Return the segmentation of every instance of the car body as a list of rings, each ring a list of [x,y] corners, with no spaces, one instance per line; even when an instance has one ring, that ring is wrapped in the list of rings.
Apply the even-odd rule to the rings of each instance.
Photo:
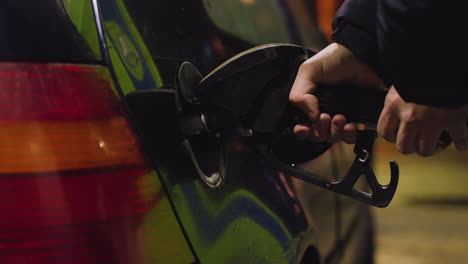
[[[126,100],[136,92],[161,89],[176,89],[178,72],[183,62],[190,62],[204,76],[231,57],[249,48],[268,43],[292,43],[318,50],[326,45],[325,39],[316,26],[312,1],[256,0],[175,0],[171,1],[113,0],[91,1],[57,0],[23,0],[0,3],[0,29],[4,37],[0,47],[0,98],[5,105],[1,121],[5,127],[0,153],[4,160],[0,165],[3,210],[0,231],[0,259],[2,263],[215,263],[372,263],[373,236],[372,217],[367,206],[284,174],[272,168],[242,139],[212,137],[181,142],[166,153],[153,141],[169,127],[166,118],[171,102],[148,102],[155,110],[153,115],[140,116]],[[353,159],[352,146],[335,144],[329,150],[302,166],[328,179],[336,179],[345,174]],[[222,171],[221,185],[211,185],[200,177],[200,170]]]

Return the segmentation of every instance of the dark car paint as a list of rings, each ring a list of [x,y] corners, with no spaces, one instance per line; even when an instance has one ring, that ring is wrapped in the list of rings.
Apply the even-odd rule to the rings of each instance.
[[[63,4],[59,1],[52,0],[34,1],[2,1],[0,4],[0,33],[2,37],[2,41],[0,41],[0,56],[1,60],[28,61],[83,62],[89,63],[93,62],[97,63],[102,61],[99,53],[95,53],[82,37],[68,15]],[[95,25],[91,20],[90,26]]]

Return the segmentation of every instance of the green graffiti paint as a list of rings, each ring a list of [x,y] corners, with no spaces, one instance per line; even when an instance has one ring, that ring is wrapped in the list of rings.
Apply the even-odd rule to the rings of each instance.
[[[146,78],[151,78],[152,87],[145,88],[158,88],[163,85],[161,77],[157,68],[152,59],[152,57],[141,36],[133,22],[125,6],[121,0],[115,1],[119,11],[119,15],[123,20],[123,25],[118,24],[115,20],[104,20],[104,26],[107,44],[113,67],[115,71],[122,90],[125,95],[137,89],[128,75],[130,74],[136,81],[140,81]],[[151,76],[144,76],[144,67]],[[125,26],[126,31],[121,28]]]
[[[119,49],[115,47],[111,32],[121,32],[118,25],[111,21],[107,21],[109,22],[105,22],[105,26],[106,32],[105,36],[109,54],[116,77],[120,87],[124,95],[136,90],[136,89],[131,79],[123,61],[120,56],[118,51]]]
[[[125,67],[130,74],[138,81],[143,80],[144,76],[143,65],[140,57],[135,46],[121,29],[118,24],[112,21],[105,22],[106,36],[110,39],[110,43],[112,43],[112,50],[116,51],[120,57],[120,61]]]
[[[226,213],[234,215],[234,219],[222,226],[217,225],[213,226],[212,232],[217,234],[215,239],[207,239],[206,230],[201,229],[195,218],[200,217],[200,212],[195,211],[192,207],[189,199],[194,199],[186,196],[182,188],[176,184],[172,190],[171,197],[175,205],[180,219],[186,230],[188,237],[192,244],[201,262],[206,264],[231,263],[291,263],[294,256],[290,256],[287,250],[282,247],[280,243],[269,230],[248,216],[244,215],[235,217],[236,213],[227,209],[231,205],[237,200],[242,199],[247,200],[255,205],[266,214],[267,214],[271,221],[275,222],[281,231],[285,233],[289,242],[293,238],[279,217],[272,212],[265,203],[260,200],[253,194],[243,189],[238,189],[232,192],[227,192],[223,199],[212,199],[208,193],[212,189],[208,189],[200,182],[195,182],[196,195],[199,200],[202,207],[208,211],[207,218],[202,220],[212,223],[217,222],[221,215]],[[214,230],[218,228],[223,230]]]
[[[141,247],[144,260],[142,263],[184,264],[193,263],[195,260],[190,250],[187,245],[184,237],[175,216],[167,196],[165,195],[157,203],[155,209],[148,212],[144,218],[141,226],[142,242]],[[165,194],[163,189],[159,177],[154,170],[140,179],[139,184],[142,189],[147,190],[146,194],[152,199],[159,194]]]
[[[207,253],[206,256],[199,256],[207,263],[277,263],[279,264],[290,263],[287,255],[281,246],[270,233],[261,226],[251,219],[246,217],[242,217],[233,221],[210,247],[206,249]]]
[[[162,80],[158,70],[152,59],[152,57],[141,36],[131,18],[122,0],[117,0],[116,2],[118,7],[121,12],[121,14],[125,21],[131,34],[131,38],[136,42],[138,49],[141,53],[146,64],[154,80],[158,87],[162,86]]]
[[[80,34],[88,44],[94,56],[98,60],[102,60],[102,56],[101,52],[94,15],[91,1],[63,0],[63,4],[66,11],[68,15]]]

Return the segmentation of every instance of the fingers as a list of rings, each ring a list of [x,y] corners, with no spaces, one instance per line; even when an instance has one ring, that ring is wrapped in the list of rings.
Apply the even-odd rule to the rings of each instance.
[[[320,118],[319,104],[318,99],[312,94],[316,87],[315,79],[314,77],[316,72],[315,68],[317,68],[316,63],[312,63],[308,61],[302,64],[299,68],[297,75],[290,92],[289,97],[289,101],[294,105],[301,109],[312,121],[316,121]]]
[[[337,115],[332,118],[327,114],[321,114],[319,120],[312,125],[302,124],[296,125],[294,128],[294,133],[298,140],[303,140],[307,139],[312,141],[317,142],[327,141],[331,143],[335,143],[341,141],[341,140],[348,144],[353,144],[356,142],[357,134],[357,130],[354,124],[347,124],[346,118],[342,115]]]
[[[384,110],[380,116],[378,121],[377,128],[378,133],[386,140],[392,143],[395,143],[397,139],[397,135],[399,124],[400,126],[400,121],[398,117],[394,115],[389,114],[388,112],[384,112],[385,110],[384,108]]]
[[[416,152],[423,157],[427,157],[433,155],[438,141],[442,131],[441,129],[430,128],[426,129],[421,129],[417,124],[409,122],[400,121],[395,118],[380,118],[385,121],[379,121],[378,126],[378,133],[388,141],[394,143],[397,150],[403,154],[411,154]]]
[[[427,157],[432,156],[435,152],[437,145],[437,144],[442,133],[442,129],[428,128],[430,129],[425,129],[420,132],[418,141],[417,142],[417,152],[420,156]]]
[[[468,149],[468,130],[466,125],[462,124],[458,126],[453,128],[451,128],[447,130],[454,143],[456,148],[461,151]]]
[[[466,123],[467,115],[467,111],[465,108],[455,109],[446,109],[404,102],[393,86],[386,96],[384,107],[378,121],[377,130],[380,135],[389,142],[395,143],[398,151],[403,154],[410,154],[415,152],[424,157],[431,156],[443,149],[443,144],[439,144],[442,132],[447,131],[458,150],[466,150],[468,147],[468,131]]]
[[[347,120],[345,116],[341,115],[337,115],[332,118],[330,131],[330,135],[327,141],[331,143],[335,143],[342,140],[346,143],[350,144],[354,144],[356,140],[357,135],[357,131],[355,125],[353,124],[347,124]]]
[[[314,129],[314,133],[311,135],[310,139],[313,141],[322,142],[320,141],[325,141],[329,136],[331,119],[330,115],[323,113],[320,116],[319,121],[313,124],[312,126]]]
[[[310,119],[313,121],[317,121],[320,117],[319,104],[317,97],[311,94],[305,94],[299,95],[295,93],[291,93],[290,96],[290,102],[292,103],[304,112],[308,117]]]
[[[401,123],[397,133],[396,143],[396,147],[399,152],[403,154],[411,154],[417,151],[416,137],[417,135],[417,128],[414,124],[410,123]]]
[[[337,115],[332,118],[330,130],[330,134],[327,140],[328,142],[333,143],[340,141],[342,137],[344,127],[346,123],[346,118],[342,115]]]
[[[401,103],[401,98],[393,87],[388,93],[386,97],[384,107],[379,117],[377,128],[378,133],[386,140],[392,143],[395,143],[397,139],[397,134],[400,123],[400,119],[398,115],[399,114],[397,110]]]
[[[455,113],[451,114],[455,119],[455,124],[447,129],[447,131],[449,134],[456,147],[459,151],[463,151],[468,149],[468,104],[456,110]]]
[[[405,122],[401,122],[396,126],[398,127],[396,136],[392,136],[391,131],[386,137],[395,138],[396,149],[403,154],[408,154],[417,153],[423,157],[427,157],[435,155],[439,140],[444,129],[442,127],[434,126],[422,126],[417,123]],[[465,124],[457,127],[448,129],[447,130],[457,149],[461,151],[468,149],[468,130]],[[392,127],[390,131],[394,130]],[[392,125],[387,126],[391,127]]]
[[[345,125],[343,131],[343,141],[348,144],[355,144],[357,139],[357,129],[355,125],[351,123],[349,123]]]
[[[313,95],[318,84],[335,85],[341,83],[350,83],[366,86],[368,78],[374,77],[378,76],[369,69],[365,63],[358,60],[349,49],[334,42],[315,55],[304,62],[300,66],[289,95],[289,101],[305,113],[312,121],[312,125],[307,125],[303,124],[295,126],[294,133],[298,139],[303,139],[308,138],[313,141],[325,141],[336,142],[340,140],[340,137],[346,138],[347,142],[352,142],[355,137],[354,126],[349,126],[345,130],[346,120],[342,115],[333,119],[327,114],[321,114],[319,108],[319,103],[317,97]],[[361,76],[366,75],[361,81],[356,83],[356,76]]]
[[[297,140],[306,140],[312,132],[311,133],[312,128],[308,125],[304,124],[297,124],[293,129],[294,134]]]
[[[314,122],[312,125],[302,124],[296,125],[294,128],[294,133],[297,139],[302,140],[308,139],[315,142],[320,142],[324,141],[329,137],[330,129],[331,117],[327,114],[321,114],[318,121]]]

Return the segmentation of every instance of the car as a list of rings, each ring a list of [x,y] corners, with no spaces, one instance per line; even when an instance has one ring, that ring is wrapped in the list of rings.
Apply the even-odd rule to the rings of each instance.
[[[188,65],[204,76],[235,55],[256,46],[271,43],[292,43],[319,51],[328,42],[317,26],[313,1],[251,0],[174,0],[170,1],[116,0],[41,0],[3,1],[0,5],[0,60],[0,120],[2,124],[0,147],[0,263],[32,263],[133,263],[215,264],[226,263],[373,263],[374,233],[371,210],[367,205],[341,196],[280,172],[271,166],[241,138],[208,134],[183,138],[174,129],[173,120],[178,117],[177,89],[180,85],[181,67]],[[301,166],[328,179],[337,179],[345,174],[353,159],[352,145],[335,144]],[[170,91],[158,97],[142,96],[159,90]],[[143,99],[136,104],[131,98],[139,94]]]

